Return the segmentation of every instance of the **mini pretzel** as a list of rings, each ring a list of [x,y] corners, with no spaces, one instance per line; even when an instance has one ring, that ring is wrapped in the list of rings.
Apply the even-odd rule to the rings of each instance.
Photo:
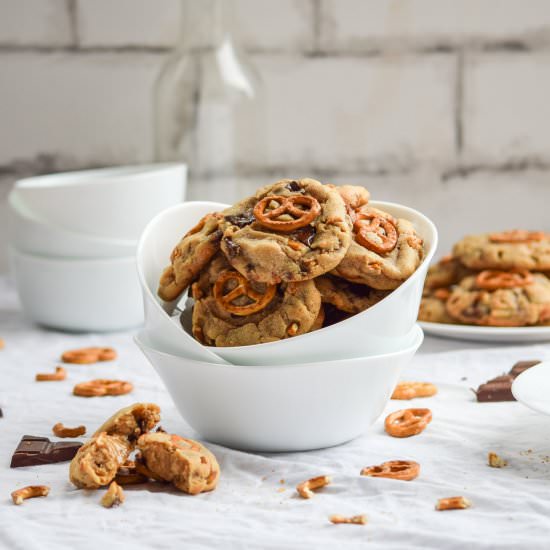
[[[96,379],[85,382],[76,384],[73,390],[73,394],[77,396],[88,397],[105,396],[110,395],[114,396],[127,394],[133,390],[133,385],[129,382],[117,380],[100,379]]]
[[[101,499],[100,503],[103,507],[109,508],[120,505],[125,501],[125,497],[123,489],[118,485],[116,481],[110,482],[110,484],[108,489]]]
[[[61,381],[65,380],[67,374],[66,370],[62,367],[58,366],[55,370],[55,373],[40,373],[36,374],[35,379],[37,381]]]
[[[129,485],[145,483],[148,479],[149,476],[143,474],[138,472],[135,461],[126,461],[123,465],[119,467],[114,480],[120,485]]]
[[[403,410],[399,410],[387,416],[385,420],[385,431],[390,435],[394,437],[409,437],[421,433],[432,419],[432,415],[430,409],[407,409]]]
[[[312,478],[297,485],[296,489],[298,493],[302,498],[309,499],[314,496],[313,490],[319,489],[328,485],[332,482],[332,478],[325,475]]]
[[[361,470],[360,475],[371,477],[377,477],[408,481],[415,479],[420,474],[420,466],[417,462],[404,460],[395,460],[386,462],[379,465],[366,467]]]
[[[377,215],[373,213],[366,213],[358,212],[354,224],[355,237],[357,242],[366,248],[379,254],[386,254],[392,251],[396,247],[398,236],[395,220],[391,220]]]
[[[429,397],[435,395],[437,392],[437,387],[431,383],[417,382],[401,382],[397,384],[390,399],[399,400],[408,400],[419,397]]]
[[[25,499],[33,498],[37,497],[46,496],[49,494],[50,488],[47,486],[40,485],[42,486],[27,486],[18,490],[12,492],[11,495],[14,504],[18,505],[22,504]]]
[[[334,514],[329,517],[329,521],[334,524],[347,524],[364,525],[367,523],[367,519],[366,515],[357,515],[349,517],[341,516],[343,515]]]
[[[71,350],[64,352],[61,357],[62,361],[66,363],[83,364],[89,364],[101,361],[108,361],[116,359],[117,355],[116,351],[113,349],[108,347],[104,348],[98,347],[91,347],[87,348],[83,348]]]
[[[63,438],[69,438],[80,437],[86,433],[86,427],[82,425],[74,428],[70,428],[66,427],[61,423],[56,423],[52,429],[53,434],[58,437]]]
[[[541,231],[532,232],[524,230],[513,230],[497,233],[493,233],[489,235],[489,241],[496,243],[514,243],[534,241],[540,241],[546,239],[546,234]]]
[[[214,297],[217,303],[224,309],[229,312],[239,316],[247,316],[262,310],[270,303],[274,296],[276,291],[276,285],[268,285],[263,294],[255,290],[244,276],[233,270],[226,270],[221,272],[214,286]],[[233,303],[239,297],[244,296],[250,300],[250,303],[243,305],[237,305]],[[236,282],[236,286],[226,293],[226,284],[230,281]]]
[[[488,290],[494,290],[506,288],[522,287],[533,283],[534,279],[531,273],[526,270],[519,270],[507,272],[501,271],[483,270],[476,277],[475,283],[478,288]]]
[[[259,223],[267,228],[283,232],[289,232],[307,225],[315,219],[321,213],[321,207],[318,201],[313,197],[305,195],[294,195],[287,197],[272,195],[261,199],[254,207],[253,213]],[[279,205],[269,211],[268,209],[272,202]],[[281,216],[289,217],[292,219],[279,219]],[[297,207],[304,205],[305,209]]]
[[[463,496],[454,496],[456,497],[451,497],[439,499],[436,504],[435,509],[439,511],[462,509],[470,508],[471,502]]]

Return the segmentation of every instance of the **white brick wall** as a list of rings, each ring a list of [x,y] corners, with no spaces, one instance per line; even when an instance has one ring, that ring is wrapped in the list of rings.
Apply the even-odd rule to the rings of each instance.
[[[192,198],[235,198],[277,177],[310,175],[325,181],[365,183],[377,198],[405,202],[423,210],[439,223],[442,234],[442,253],[467,228],[474,231],[514,225],[550,229],[545,210],[550,202],[550,4],[549,0],[239,0],[234,0],[231,8],[237,37],[265,82],[264,107],[239,123],[237,134],[246,152],[239,160],[249,174],[234,187],[214,186],[202,181],[192,190]],[[0,272],[5,270],[5,197],[12,182],[23,175],[93,166],[151,161],[153,150],[153,84],[165,58],[179,40],[182,27],[196,29],[196,41],[185,35],[193,52],[205,45],[205,29],[212,28],[211,0],[1,0],[0,11]],[[251,139],[251,124],[265,128],[264,139]]]

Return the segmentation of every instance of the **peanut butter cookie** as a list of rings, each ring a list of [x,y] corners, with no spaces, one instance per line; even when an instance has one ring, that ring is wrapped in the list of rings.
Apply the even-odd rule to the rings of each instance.
[[[449,315],[446,308],[446,303],[451,293],[451,289],[439,288],[434,291],[425,291],[420,304],[418,319],[420,321],[438,323],[454,324],[459,322]]]
[[[440,288],[448,288],[458,283],[467,276],[474,274],[473,270],[466,267],[456,258],[450,255],[442,257],[437,263],[430,266],[425,282],[424,288],[428,290],[432,290]]]
[[[409,221],[402,219],[396,219],[387,213],[369,206],[364,206],[355,212],[354,217],[353,241],[345,257],[332,273],[349,281],[367,285],[377,289],[388,290],[395,289],[411,275],[419,265],[423,257],[423,243],[416,233],[413,226]]]
[[[476,270],[491,269],[505,270],[512,269],[526,269],[534,271],[541,271],[550,270],[550,235],[543,232],[532,232],[520,230],[499,233],[493,233],[468,236],[456,243],[453,249],[453,255],[459,259],[465,266]]]
[[[307,281],[274,285],[249,281],[229,264],[222,254],[218,254],[192,287],[192,295],[195,300],[192,317],[193,333],[198,340],[207,345],[224,346],[233,346],[248,345],[274,341],[309,332],[318,317],[321,305],[321,297],[313,281]]]
[[[312,179],[283,180],[260,189],[256,195],[238,203],[224,211],[224,231],[221,247],[231,265],[250,281],[272,284],[309,280],[331,270],[342,260],[351,242],[351,228],[344,201],[337,191]]]

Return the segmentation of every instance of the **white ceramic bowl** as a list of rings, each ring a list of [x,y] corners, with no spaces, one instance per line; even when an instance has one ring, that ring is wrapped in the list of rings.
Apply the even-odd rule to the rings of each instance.
[[[35,219],[70,231],[98,237],[118,239],[137,240],[149,220],[163,210],[183,200],[186,186],[186,166],[182,164],[155,164],[149,165],[91,170],[41,176],[19,180],[15,185],[15,192],[19,200]]]
[[[109,331],[125,329],[138,326],[143,323],[143,305],[134,257],[98,260],[70,260],[45,258],[23,253],[11,248],[10,257],[15,281],[20,301],[27,316],[36,323],[53,328],[71,331]]]
[[[75,233],[59,227],[54,224],[46,223],[34,218],[32,214],[22,203],[15,189],[8,195],[8,217],[9,239],[12,246],[25,253],[51,257],[80,259],[85,258],[104,258],[125,257],[134,256],[137,248],[137,241],[100,238],[81,233]]]
[[[365,311],[337,324],[310,333],[276,342],[248,346],[209,348],[203,347],[230,363],[242,365],[273,365],[361,357],[394,351],[402,348],[406,338],[415,324],[426,272],[437,245],[437,230],[430,220],[415,210],[391,203],[371,201],[372,206],[380,208],[397,217],[402,217],[412,222],[420,236],[424,239],[426,254],[422,263],[412,276],[382,301]],[[196,355],[196,346],[175,320],[170,318],[165,311],[166,307],[156,294],[160,275],[169,261],[170,252],[179,240],[204,214],[224,208],[225,204],[206,202],[189,202],[169,208],[153,219],[145,230],[138,246],[138,263],[146,310],[146,330],[160,343],[183,356],[204,360]]]
[[[196,361],[167,353],[154,344],[147,332],[142,332],[134,339],[162,379],[179,411],[188,424],[206,439],[219,444],[247,451],[276,452],[302,451],[332,446],[346,442],[364,433],[383,412],[402,370],[413,356],[423,340],[422,330],[416,325],[406,339],[406,345],[397,351],[370,357],[305,364],[294,364],[278,366],[251,366],[221,365]]]

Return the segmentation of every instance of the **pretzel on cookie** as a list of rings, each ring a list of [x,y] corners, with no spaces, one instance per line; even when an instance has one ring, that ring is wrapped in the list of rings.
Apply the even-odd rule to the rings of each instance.
[[[306,195],[294,195],[287,197],[275,195],[270,195],[260,200],[255,206],[253,212],[256,219],[262,226],[278,231],[285,232],[289,232],[307,225],[313,221],[321,212],[321,207],[318,201],[313,197]]]
[[[476,287],[485,290],[493,290],[509,288],[522,287],[532,284],[534,280],[533,276],[528,270],[517,270],[506,272],[507,271],[485,270],[479,273],[476,277],[475,282]]]
[[[355,238],[358,243],[368,249],[379,254],[386,254],[392,251],[397,244],[398,234],[395,220],[383,217],[371,212],[360,212],[356,212],[354,226]]]
[[[387,416],[385,420],[385,431],[390,435],[394,437],[408,437],[416,435],[422,432],[432,420],[432,412],[428,409],[406,409],[404,410],[399,410]]]
[[[534,241],[543,241],[547,236],[545,232],[538,231],[517,230],[506,231],[498,233],[491,233],[489,236],[489,240],[494,243],[516,243]]]
[[[254,289],[251,284],[243,275],[236,271],[232,270],[226,270],[221,272],[216,281],[213,289],[214,297],[219,306],[231,313],[240,316],[247,316],[262,310],[269,304],[275,295],[276,291],[276,285],[267,285],[264,293],[259,292]],[[243,296],[247,299],[249,303],[242,305],[235,304],[234,301]],[[228,290],[227,287],[230,282],[234,283],[234,287]]]
[[[394,460],[392,461],[388,461],[378,465],[366,467],[361,470],[360,475],[370,477],[377,477],[408,481],[415,479],[419,474],[420,470],[420,466],[416,461],[400,460]]]

